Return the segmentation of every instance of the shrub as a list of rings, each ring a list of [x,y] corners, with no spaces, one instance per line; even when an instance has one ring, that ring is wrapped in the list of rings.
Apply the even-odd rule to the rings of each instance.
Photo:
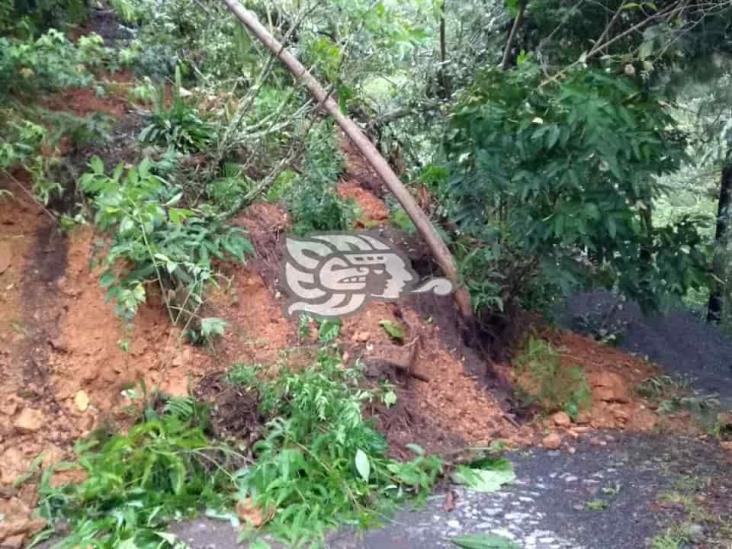
[[[91,197],[97,226],[111,234],[111,242],[102,262],[103,270],[100,281],[107,290],[107,296],[115,301],[118,314],[128,321],[133,318],[139,306],[146,298],[148,284],[158,284],[172,320],[197,327],[196,314],[202,302],[206,285],[215,282],[212,260],[231,258],[241,262],[252,249],[242,230],[225,226],[219,217],[199,210],[176,207],[182,196],[182,191],[155,173],[155,165],[145,158],[138,166],[126,170],[120,164],[110,176],[106,174],[103,163],[97,156],[90,163],[91,170],[80,178],[81,189]]]
[[[154,110],[147,124],[140,133],[139,138],[141,142],[166,147],[172,147],[183,153],[190,153],[204,150],[213,139],[215,135],[215,129],[211,124],[202,119],[196,108],[187,104],[181,97],[181,70],[177,67],[173,92],[173,99],[170,108],[164,108],[164,87],[161,88],[154,106]]]
[[[34,93],[40,91],[49,91],[72,86],[84,86],[92,83],[92,77],[83,64],[86,58],[82,52],[75,46],[59,30],[51,29],[35,40],[21,41],[0,37],[0,100],[9,96]]]
[[[57,464],[56,469],[81,469],[86,478],[78,484],[52,487],[52,470],[44,472],[41,483],[39,513],[50,522],[41,539],[64,528],[67,537],[60,542],[60,547],[177,547],[175,537],[166,533],[166,522],[194,515],[202,510],[247,526],[258,526],[262,534],[270,533],[290,545],[322,541],[326,531],[344,522],[364,526],[378,520],[397,503],[409,497],[425,497],[443,468],[439,459],[424,455],[420,448],[411,446],[416,455],[412,461],[400,463],[386,457],[387,442],[362,415],[362,403],[375,395],[359,387],[360,371],[344,369],[337,354],[322,349],[316,363],[296,372],[285,369],[275,380],[260,380],[254,367],[241,365],[233,367],[225,382],[246,386],[248,394],[259,394],[261,415],[269,418],[262,438],[251,447],[255,462],[210,437],[209,409],[189,398],[171,398],[161,407],[159,398],[153,400],[135,425],[125,434],[96,433],[76,446],[77,462]],[[243,433],[239,445],[249,445],[248,433]],[[258,517],[255,525],[246,522],[249,515]],[[257,534],[252,528],[244,531],[250,538]],[[237,503],[237,515],[230,510]]]
[[[357,216],[352,202],[342,199],[334,188],[343,167],[343,157],[338,147],[335,133],[332,124],[326,120],[315,125],[307,137],[304,166],[299,181],[294,188],[288,203],[294,224],[294,232],[301,234],[316,231],[342,230],[350,227]]]
[[[79,483],[55,487],[51,484],[53,469],[45,472],[41,481],[39,512],[49,523],[49,528],[40,535],[41,539],[52,535],[55,527],[63,525],[69,534],[54,547],[172,547],[176,538],[166,533],[166,523],[173,518],[191,516],[204,508],[223,509],[232,503],[231,464],[240,464],[244,459],[225,445],[209,440],[204,431],[207,425],[206,411],[189,399],[178,399],[159,412],[148,406],[139,422],[123,434],[96,433],[76,446],[77,462],[56,465],[59,470],[72,468],[83,471],[85,479]]]
[[[244,198],[251,188],[251,184],[239,165],[229,163],[225,163],[221,170],[221,176],[207,184],[207,194],[213,205],[223,212],[232,212],[239,208],[242,203]]]
[[[532,277],[539,275],[566,292],[581,286],[616,288],[651,309],[664,294],[682,295],[689,289],[705,285],[706,262],[697,220],[689,219],[670,227],[652,227],[650,216],[654,200],[662,191],[655,177],[677,169],[684,157],[684,137],[675,131],[668,109],[646,86],[629,78],[594,69],[575,70],[548,84],[538,67],[525,60],[514,71],[486,70],[462,95],[452,115],[447,150],[451,177],[442,186],[443,201],[462,231],[502,256],[534,259]],[[504,272],[503,286],[511,282],[511,273]],[[520,294],[524,287],[517,285],[513,290]]]
[[[373,398],[372,392],[359,388],[360,371],[342,368],[340,357],[322,350],[316,364],[300,371],[282,371],[274,381],[256,384],[262,399],[262,412],[274,418],[268,423],[266,436],[254,446],[256,462],[241,475],[239,484],[242,495],[251,499],[264,515],[272,515],[267,529],[288,544],[297,544],[310,539],[321,539],[326,531],[344,522],[364,526],[376,521],[385,510],[409,496],[426,496],[441,470],[441,463],[437,458],[425,456],[420,448],[413,446],[416,456],[411,462],[399,463],[386,457],[387,442],[362,415],[362,402]],[[239,371],[239,379],[253,379]]]

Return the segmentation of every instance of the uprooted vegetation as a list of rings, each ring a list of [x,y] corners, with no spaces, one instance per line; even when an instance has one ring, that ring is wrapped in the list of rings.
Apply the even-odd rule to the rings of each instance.
[[[62,546],[75,547],[96,544],[116,546],[124,542],[139,546],[175,541],[165,530],[166,522],[202,512],[239,521],[247,538],[267,533],[292,544],[322,539],[325,533],[339,524],[350,523],[363,526],[377,522],[384,512],[409,497],[426,496],[442,469],[442,461],[413,445],[413,460],[401,462],[386,457],[387,443],[363,415],[362,404],[379,396],[360,386],[358,369],[343,369],[339,355],[330,348],[321,349],[316,362],[298,371],[280,370],[273,380],[264,379],[255,367],[235,366],[218,381],[228,388],[214,396],[214,402],[197,401],[190,397],[149,397],[143,394],[135,423],[122,435],[99,430],[76,445],[77,461],[59,464],[42,475],[39,510],[49,527],[39,535],[39,539],[62,533]],[[237,430],[227,429],[228,443],[216,439],[213,432],[230,422],[238,423]],[[54,472],[77,472],[75,482],[59,485]],[[235,399],[222,401],[228,391],[237,391]]]
[[[719,154],[690,159],[703,136],[729,133],[724,108],[697,109],[698,119],[690,123],[681,104],[697,105],[699,91],[682,82],[660,91],[679,75],[676,64],[699,67],[698,46],[725,13],[679,10],[678,34],[648,24],[647,32],[614,38],[594,9],[577,7],[556,20],[555,1],[530,1],[516,44],[505,44],[506,66],[494,67],[505,48],[495,40],[516,14],[512,2],[457,6],[348,0],[333,11],[327,4],[252,1],[246,4],[325,83],[344,111],[360,123],[411,190],[454,254],[478,318],[469,334],[450,299],[422,296],[398,304],[372,303],[342,323],[284,315],[280,265],[283,233],[371,229],[403,250],[420,276],[439,274],[413,224],[368,165],[285,70],[263,51],[218,2],[115,0],[100,8],[53,0],[35,8],[22,1],[0,5],[0,267],[2,366],[0,454],[0,542],[38,534],[64,546],[176,546],[167,523],[202,513],[237,523],[248,540],[270,535],[289,544],[319,542],[342,523],[369,527],[402,502],[422,500],[440,478],[475,486],[500,486],[514,477],[509,463],[469,449],[536,445],[573,450],[574,439],[596,428],[642,431],[682,428],[728,440],[729,423],[713,397],[695,395],[643,361],[573,334],[545,328],[554,304],[575,288],[606,287],[640,301],[647,310],[682,301],[695,306],[721,291],[723,243],[711,250],[709,189],[698,190],[688,182],[720,165]],[[579,326],[602,342],[618,342],[620,327],[589,316]],[[724,100],[727,60],[719,51],[705,93]],[[628,24],[640,24],[643,11],[665,8],[607,3]],[[440,20],[455,41],[437,58]],[[675,208],[672,200],[679,189],[694,196],[694,208]],[[579,16],[585,32],[566,24]]]

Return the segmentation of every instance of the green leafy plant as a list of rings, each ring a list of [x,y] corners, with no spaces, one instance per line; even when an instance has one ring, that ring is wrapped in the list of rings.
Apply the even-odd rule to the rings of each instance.
[[[396,207],[390,211],[390,220],[391,224],[411,235],[416,234],[416,227],[403,208],[399,207]]]
[[[9,34],[40,34],[52,26],[63,28],[68,25],[81,23],[87,15],[89,7],[83,0],[46,0],[39,2],[28,0],[3,0],[0,4],[0,32]]]
[[[48,91],[73,86],[85,86],[91,84],[93,77],[84,64],[89,47],[82,51],[69,41],[64,34],[57,30],[51,29],[34,40],[17,40],[0,37],[0,100],[10,96],[27,95],[42,91]]]
[[[334,342],[340,333],[341,325],[341,321],[338,319],[327,319],[320,322],[318,336],[321,343],[325,344]]]
[[[657,375],[649,378],[640,383],[635,391],[642,397],[655,400],[659,400],[680,394],[688,390],[689,382],[685,379],[672,377],[667,375]]]
[[[379,320],[379,324],[382,328],[389,336],[390,338],[399,343],[403,343],[406,333],[404,326],[388,319]]]
[[[335,134],[332,125],[326,121],[316,124],[307,137],[304,167],[298,185],[294,186],[294,191],[288,201],[288,206],[294,221],[294,232],[301,235],[316,231],[342,230],[351,226],[356,217],[356,211],[352,203],[341,198],[334,189],[342,168],[343,158],[338,148]]]
[[[450,138],[446,141],[451,176],[443,186],[442,198],[459,227],[482,247],[510,263],[525,264],[525,268],[497,270],[506,278],[490,281],[501,286],[498,296],[509,293],[513,300],[525,292],[527,285],[512,282],[538,276],[553,281],[555,289],[566,292],[578,287],[596,285],[618,289],[651,309],[664,294],[680,295],[706,284],[706,250],[699,235],[701,219],[686,218],[665,227],[653,227],[650,216],[654,199],[663,193],[655,177],[677,169],[684,157],[684,137],[674,129],[668,109],[649,89],[629,78],[593,69],[568,71],[562,78],[546,83],[539,67],[527,59],[513,71],[490,69],[477,77],[473,86],[465,90],[451,118]],[[468,277],[468,286],[474,283],[474,268]]]
[[[31,162],[36,155],[41,143],[47,138],[48,132],[44,127],[29,120],[17,117],[7,112],[6,124],[0,131],[0,169],[7,169],[17,165],[24,165]]]
[[[221,169],[221,176],[208,183],[206,188],[209,199],[212,203],[222,211],[227,212],[232,212],[236,210],[243,204],[245,195],[251,190],[251,183],[238,165],[229,163],[225,163]]]
[[[462,484],[475,491],[488,493],[497,491],[504,485],[513,482],[516,477],[511,463],[506,458],[498,458],[488,457],[476,461],[467,465],[458,465],[451,475],[451,479],[457,484]]]
[[[49,523],[47,530],[40,535],[40,539],[51,536],[62,523],[68,533],[57,545],[61,547],[168,547],[174,545],[175,538],[166,533],[166,524],[170,519],[191,516],[204,509],[224,509],[231,505],[233,484],[229,470],[234,470],[242,461],[242,457],[226,446],[210,441],[205,434],[207,411],[190,399],[174,399],[167,402],[160,413],[149,407],[141,420],[126,433],[113,435],[103,432],[97,432],[76,446],[77,462],[62,463],[43,473],[40,490],[39,512]],[[74,469],[83,472],[84,478],[80,483],[57,486],[51,483],[54,471]]]
[[[663,413],[670,414],[685,410],[690,412],[698,417],[713,416],[716,418],[716,414],[720,407],[720,402],[716,395],[705,394],[699,395],[676,395],[661,401],[659,405],[658,410]]]
[[[293,188],[298,183],[299,179],[298,174],[291,170],[284,170],[278,174],[275,180],[269,188],[266,195],[266,199],[272,202],[276,202],[283,199]]]
[[[181,96],[182,86],[180,68],[176,69],[172,103],[169,108],[165,108],[165,88],[161,87],[148,123],[139,134],[140,142],[153,144],[165,147],[172,147],[181,152],[188,153],[202,151],[215,138],[215,128],[201,117],[196,108],[186,103]]]
[[[425,455],[419,447],[411,447],[416,455],[411,462],[402,463],[386,458],[386,441],[362,415],[362,402],[373,397],[371,393],[358,387],[359,371],[341,368],[339,356],[322,350],[316,364],[299,372],[283,371],[276,380],[258,383],[256,387],[262,399],[262,412],[274,418],[267,424],[267,435],[253,447],[257,461],[238,477],[242,497],[251,498],[265,516],[272,516],[265,529],[289,544],[297,544],[307,540],[321,539],[326,531],[343,522],[365,526],[376,521],[379,515],[397,502],[409,496],[425,496],[442,468],[439,460]]]
[[[591,391],[583,371],[580,367],[567,367],[562,365],[560,355],[549,342],[530,336],[525,347],[516,357],[513,362],[520,375],[519,382],[519,387],[528,396],[529,400],[538,403],[546,411],[550,413],[563,409],[571,418],[576,419],[580,411],[584,409],[591,404]]]
[[[449,542],[463,549],[519,549],[521,546],[506,537],[490,533],[481,533],[479,534],[468,534],[451,538]]]
[[[182,322],[192,331],[191,335],[194,340],[220,334],[223,327],[219,319],[207,319],[203,322],[196,322],[206,285],[215,283],[214,259],[232,259],[243,262],[245,254],[253,250],[241,229],[226,227],[220,218],[199,210],[176,207],[182,196],[182,191],[155,173],[155,165],[145,158],[138,166],[126,169],[121,164],[108,176],[101,160],[95,156],[90,163],[91,170],[80,178],[80,188],[91,197],[97,226],[111,234],[110,243],[102,262],[104,268],[100,280],[109,298],[115,301],[118,314],[129,321],[133,318],[140,304],[146,300],[148,286],[157,284],[174,322]]]
[[[133,102],[146,104],[153,103],[158,92],[149,77],[144,77],[139,83],[129,89],[128,93],[129,97]]]

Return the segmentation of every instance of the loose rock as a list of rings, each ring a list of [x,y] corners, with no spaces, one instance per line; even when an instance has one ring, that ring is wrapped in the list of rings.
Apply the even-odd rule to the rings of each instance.
[[[80,412],[84,412],[88,409],[89,405],[89,398],[85,391],[81,390],[75,394],[74,401],[76,407]]]
[[[562,411],[559,411],[552,415],[551,418],[555,425],[562,427],[567,427],[572,423],[571,419],[568,414]]]
[[[558,449],[561,445],[561,437],[556,433],[551,433],[545,437],[542,441],[543,447],[549,450],[554,450]]]
[[[39,411],[31,408],[24,408],[17,417],[14,422],[14,427],[21,432],[34,432],[39,430],[43,426],[44,422],[43,414]]]

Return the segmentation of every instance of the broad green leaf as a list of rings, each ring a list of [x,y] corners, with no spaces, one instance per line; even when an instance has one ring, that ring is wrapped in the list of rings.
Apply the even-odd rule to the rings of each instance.
[[[468,534],[449,539],[453,544],[464,549],[519,549],[522,547],[508,538],[495,534],[489,533]]]
[[[464,485],[475,491],[488,493],[497,491],[505,484],[512,482],[516,477],[512,469],[499,468],[495,469],[479,469],[462,465],[457,467],[451,476],[452,481],[458,484]]]
[[[370,464],[369,459],[365,452],[358,448],[355,457],[355,462],[356,468],[359,474],[364,481],[368,482],[370,475]]]
[[[94,155],[90,161],[90,166],[96,174],[104,174],[104,166],[103,162],[100,157]]]
[[[341,325],[340,320],[335,319],[335,320],[328,319],[321,322],[319,328],[319,338],[322,343],[329,343],[335,340],[338,336],[340,332]]]
[[[390,337],[395,340],[401,343],[404,341],[405,336],[405,332],[404,328],[400,325],[390,320],[382,320],[378,323]]]

